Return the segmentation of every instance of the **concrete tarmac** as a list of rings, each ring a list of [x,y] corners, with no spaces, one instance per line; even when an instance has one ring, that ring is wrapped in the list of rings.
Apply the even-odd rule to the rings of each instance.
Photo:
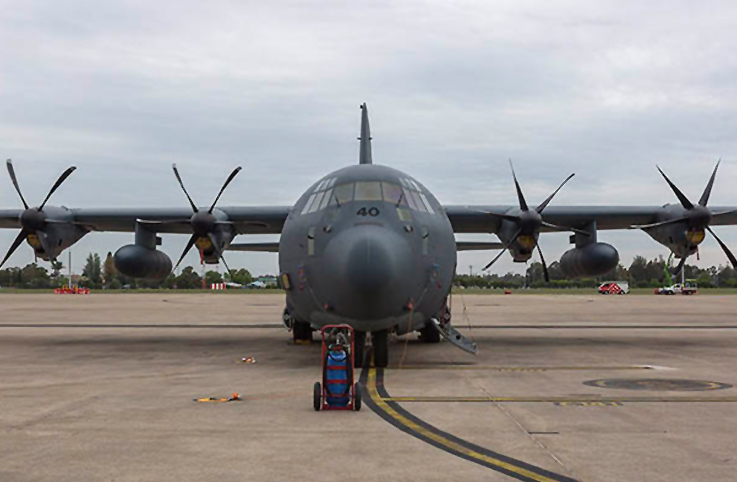
[[[573,480],[584,481],[737,481],[737,389],[730,387],[737,384],[737,296],[466,295],[453,296],[454,325],[479,344],[479,356],[467,355],[445,342],[427,346],[412,336],[391,340],[389,369],[364,371],[366,401],[360,413],[312,411],[312,384],[320,379],[319,344],[295,346],[280,323],[284,300],[281,295],[162,294],[0,295],[0,482],[260,480],[381,481]],[[192,399],[229,396],[238,391],[243,401],[199,404]],[[246,356],[255,357],[256,364],[241,363]]]

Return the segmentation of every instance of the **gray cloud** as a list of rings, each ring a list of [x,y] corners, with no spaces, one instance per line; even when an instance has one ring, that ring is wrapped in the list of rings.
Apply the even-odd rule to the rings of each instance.
[[[171,174],[170,164],[177,161],[194,196],[203,203],[212,198],[230,169],[238,163],[246,168],[223,199],[223,204],[291,204],[310,183],[327,172],[357,161],[358,103],[369,102],[376,160],[416,175],[443,203],[515,203],[506,159],[513,158],[529,199],[543,199],[570,171],[578,175],[554,202],[558,204],[659,204],[675,201],[653,167],[657,162],[694,198],[700,193],[717,158],[725,159],[712,199],[715,204],[737,204],[737,195],[731,189],[737,174],[735,161],[737,37],[733,32],[737,8],[723,2],[393,2],[206,2],[49,2],[4,0],[0,9],[0,147],[4,156],[14,158],[26,196],[38,200],[65,166],[73,162],[80,168],[53,200],[71,206],[178,206],[185,202]],[[666,251],[642,233],[602,233],[602,238],[616,244],[627,262],[636,251],[653,256]],[[132,238],[128,235],[92,234],[74,247],[76,269],[88,251],[112,251]],[[232,265],[243,264],[257,272],[275,272],[275,255],[232,253]],[[542,240],[550,259],[566,250],[566,236],[554,234]],[[701,265],[726,263],[715,242],[703,245]],[[20,205],[7,178],[0,177],[0,207]],[[462,254],[458,266],[483,266],[486,254]],[[175,256],[187,239],[166,235],[165,250]],[[735,228],[719,228],[725,242],[737,245]],[[27,248],[11,258],[14,265],[29,262],[31,253]],[[0,251],[11,242],[14,233],[1,232]],[[496,270],[521,269],[505,258]]]

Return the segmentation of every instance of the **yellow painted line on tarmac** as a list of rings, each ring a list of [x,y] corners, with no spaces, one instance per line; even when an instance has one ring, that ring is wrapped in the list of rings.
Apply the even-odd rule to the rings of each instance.
[[[636,397],[524,397],[476,397],[472,396],[464,397],[422,396],[417,397],[405,396],[397,397],[383,397],[380,401],[387,402],[451,402],[474,403],[587,403],[591,402],[614,403],[737,403],[737,397],[666,397],[658,396],[650,397],[646,396]]]
[[[450,439],[438,430],[432,430],[413,421],[390,406],[388,402],[400,401],[410,397],[382,397],[377,388],[377,376],[375,368],[371,368],[368,375],[366,387],[367,393],[378,409],[382,411],[392,419],[395,423],[413,434],[417,434],[433,442],[450,453],[461,454],[465,458],[472,460],[500,471],[520,480],[546,482],[573,481],[570,478],[558,475],[521,462],[515,463],[514,459],[502,460]]]

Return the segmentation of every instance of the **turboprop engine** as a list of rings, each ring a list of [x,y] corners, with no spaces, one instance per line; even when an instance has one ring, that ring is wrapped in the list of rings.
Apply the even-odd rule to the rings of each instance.
[[[606,243],[594,242],[579,248],[574,248],[564,253],[560,260],[560,266],[566,276],[571,278],[578,277],[593,277],[602,275],[614,269],[619,264],[619,256],[617,250],[612,246]]]

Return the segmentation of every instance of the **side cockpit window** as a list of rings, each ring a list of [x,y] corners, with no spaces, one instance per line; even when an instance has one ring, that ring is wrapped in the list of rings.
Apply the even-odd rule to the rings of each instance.
[[[316,212],[328,206],[332,198],[333,192],[333,187],[337,179],[338,178],[328,178],[319,182],[305,204],[301,212],[302,215]]]
[[[411,209],[431,214],[435,214],[431,206],[429,201],[419,185],[413,180],[405,178],[400,178],[400,182],[402,183],[402,189],[408,204]]]

